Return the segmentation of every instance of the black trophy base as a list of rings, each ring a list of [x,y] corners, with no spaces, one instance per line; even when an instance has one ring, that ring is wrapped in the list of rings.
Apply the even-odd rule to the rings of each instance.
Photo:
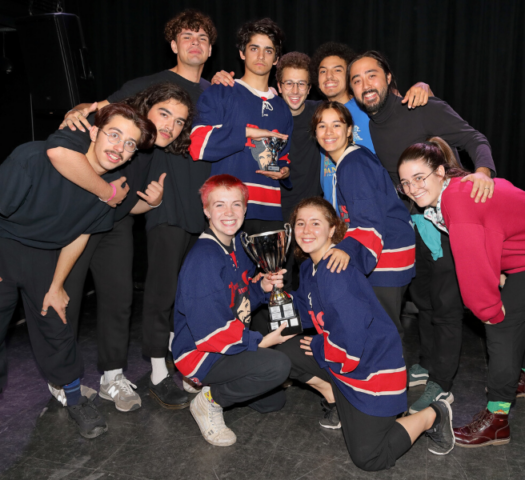
[[[275,164],[270,164],[266,166],[266,170],[270,172],[275,172],[279,173],[280,172],[280,168],[279,165]]]
[[[303,330],[299,314],[295,310],[292,303],[288,303],[280,306],[269,306],[269,330],[273,331],[279,328],[284,322],[287,326],[281,334],[283,336],[288,335],[299,334],[303,332]]]

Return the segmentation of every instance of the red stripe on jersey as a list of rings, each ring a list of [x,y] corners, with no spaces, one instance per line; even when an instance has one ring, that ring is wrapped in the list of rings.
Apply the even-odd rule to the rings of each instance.
[[[178,370],[185,376],[190,376],[194,374],[198,369],[203,360],[207,356],[208,352],[201,352],[197,350],[193,350],[175,360],[175,364]]]
[[[283,160],[287,162],[289,164],[291,163],[289,158],[288,155],[288,154],[285,155],[279,158],[279,160]]]
[[[377,264],[375,271],[382,270],[402,270],[407,269],[413,266],[415,262],[415,246],[411,246],[402,249],[384,250],[383,251]]]
[[[339,380],[351,388],[357,391],[376,396],[394,394],[398,394],[404,392],[406,388],[406,383],[407,379],[406,374],[406,369],[404,366],[403,368],[394,370],[385,370],[369,375],[368,379],[362,380],[351,378],[335,373],[330,369],[331,373]]]
[[[199,351],[207,352],[224,353],[228,347],[241,342],[245,326],[239,319],[230,320],[224,327],[216,330],[203,339],[196,342],[196,346]]]
[[[203,150],[207,143],[209,133],[213,130],[213,126],[203,126],[199,127],[196,127],[190,136],[191,142],[190,146],[188,150],[193,160],[196,161],[202,158]]]
[[[281,194],[280,189],[269,188],[262,186],[258,186],[251,184],[247,184],[249,192],[249,198],[248,203],[259,203],[270,204],[276,206],[281,206]]]
[[[328,361],[341,364],[341,373],[347,373],[353,371],[358,366],[360,359],[356,357],[349,356],[345,350],[331,342],[329,338],[329,332],[325,330],[323,333],[324,339],[324,345],[325,359]]]
[[[379,233],[373,228],[358,227],[356,228],[349,228],[345,235],[345,238],[350,237],[355,239],[370,251],[375,256],[376,260],[380,257],[383,247],[383,242],[381,237]]]

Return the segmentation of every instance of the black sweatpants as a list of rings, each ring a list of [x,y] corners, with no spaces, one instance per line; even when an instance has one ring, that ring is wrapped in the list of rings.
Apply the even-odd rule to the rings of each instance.
[[[506,312],[504,320],[498,324],[492,325],[485,325],[487,348],[489,356],[488,375],[488,401],[513,402],[516,397],[516,393],[525,352],[525,272],[508,275],[504,286],[501,292],[501,298]]]
[[[189,233],[179,227],[166,224],[161,224],[150,230],[147,234],[148,267],[143,300],[143,354],[148,357],[161,358],[167,354],[170,333],[173,329],[173,318],[171,313],[175,298],[178,282],[178,276],[185,256],[198,239],[199,235]]]
[[[72,328],[69,324],[64,324],[53,308],[49,308],[46,316],[41,316],[41,310],[45,296],[52,282],[60,250],[45,250],[26,246],[16,241],[0,237],[0,305],[0,345],[4,345],[6,331],[17,305],[20,291],[22,298],[32,348],[37,362],[47,381],[59,386],[67,385],[83,374],[83,362],[77,347]],[[6,372],[5,355],[0,360],[0,377],[5,377]]]
[[[97,324],[98,368],[103,371],[127,368],[130,321],[133,296],[133,280],[132,276],[133,254],[133,217],[127,216],[116,223],[111,231],[92,235],[84,251],[75,264],[65,283],[65,289],[71,299],[67,309],[67,318],[77,338],[79,319],[85,281],[88,271],[91,270],[96,290],[97,306]]]
[[[284,221],[270,221],[253,219],[249,219],[244,222],[241,230],[246,232],[248,235],[252,235],[256,234],[284,229]],[[250,329],[256,331],[260,332],[263,336],[269,333],[269,320],[268,305],[262,305],[252,313],[252,319]],[[292,283],[293,263],[294,263],[292,250],[287,253],[286,264],[282,267],[288,270],[284,277],[284,290],[287,291],[291,290]]]
[[[429,371],[429,380],[438,384],[446,393],[452,389],[453,379],[458,368],[462,341],[462,323],[464,310],[448,235],[441,232],[441,243],[443,251],[443,257],[434,261],[428,248],[423,241],[416,228],[416,275],[410,286],[410,293],[413,301],[419,310],[418,321],[420,337],[420,365]]]
[[[381,417],[368,415],[356,409],[346,398],[333,382],[331,377],[327,371],[320,368],[313,356],[308,356],[300,347],[300,339],[305,336],[301,335],[293,338],[282,344],[275,347],[278,351],[285,353],[290,359],[292,363],[290,378],[295,379],[304,383],[315,377],[331,383],[347,448],[352,460],[357,467],[367,471],[378,471],[393,467],[397,459],[405,453],[411,446],[411,440],[406,430],[396,421],[396,417]]]
[[[288,377],[290,371],[291,363],[287,356],[277,351],[267,348],[260,348],[256,351],[246,351],[233,355],[225,355],[213,365],[211,369],[204,379],[203,384],[210,386],[211,394],[214,399],[221,407],[225,408],[236,404],[248,402],[248,406],[261,413],[266,413],[279,410],[285,405],[286,399],[285,391],[280,386]]]

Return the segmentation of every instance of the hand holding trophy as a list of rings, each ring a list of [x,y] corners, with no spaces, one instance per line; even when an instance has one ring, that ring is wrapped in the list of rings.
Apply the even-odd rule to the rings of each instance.
[[[283,149],[287,142],[287,140],[276,137],[271,137],[267,138],[263,138],[262,140],[267,149],[270,151],[272,158],[271,162],[266,166],[266,170],[272,172],[280,172],[280,168],[277,163],[279,152]]]
[[[281,270],[286,260],[286,256],[291,242],[292,233],[290,224],[285,224],[285,230],[281,230],[248,236],[246,232],[241,232],[240,237],[241,241],[249,257],[266,273],[276,273]],[[288,326],[282,332],[282,336],[302,333],[302,327],[299,315],[295,310],[292,300],[289,294],[282,289],[274,286],[270,297],[269,306],[269,313],[270,321],[269,330],[273,331],[277,329],[285,322]]]

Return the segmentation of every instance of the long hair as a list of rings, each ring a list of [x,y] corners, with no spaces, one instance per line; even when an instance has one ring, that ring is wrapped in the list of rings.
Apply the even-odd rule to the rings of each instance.
[[[388,92],[396,92],[398,89],[395,77],[393,73],[385,56],[381,53],[377,51],[373,50],[369,50],[365,52],[354,57],[349,65],[348,70],[350,73],[351,66],[357,61],[365,57],[375,59],[384,72],[385,76],[391,75],[391,79],[390,83],[388,87]],[[349,90],[353,93],[350,81],[349,83]]]
[[[425,142],[415,144],[408,147],[402,153],[397,165],[398,170],[401,165],[407,162],[422,159],[434,172],[439,166],[443,166],[445,171],[445,178],[463,177],[469,174],[458,162],[450,146],[441,138],[436,136],[430,138]]]
[[[328,221],[330,228],[336,226],[332,241],[333,244],[337,244],[343,240],[348,228],[345,223],[337,214],[333,206],[326,200],[318,196],[304,199],[297,204],[291,214],[289,223],[294,231],[298,213],[302,208],[311,207],[317,208],[323,214],[324,218]],[[298,258],[308,258],[308,254],[305,254],[297,244],[294,251],[294,255]]]
[[[317,125],[321,122],[323,112],[330,109],[334,109],[338,114],[339,120],[347,125],[347,127],[352,127],[352,131],[348,139],[348,143],[353,143],[353,130],[354,124],[352,115],[349,111],[344,105],[339,102],[333,101],[325,101],[320,103],[313,115],[311,120],[310,127],[310,131],[311,135],[315,138]]]
[[[156,139],[157,131],[155,125],[148,119],[131,106],[125,103],[114,103],[108,105],[97,111],[95,115],[94,124],[100,130],[115,116],[119,116],[132,121],[141,132],[141,136],[137,143],[137,149],[142,150],[146,150],[152,147]]]
[[[131,97],[126,98],[124,102],[133,107],[142,115],[147,117],[148,112],[156,104],[168,101],[172,99],[184,105],[188,108],[188,117],[179,136],[165,148],[166,152],[178,155],[186,156],[190,145],[190,137],[193,119],[195,115],[195,108],[189,94],[179,86],[169,82],[153,85]]]

